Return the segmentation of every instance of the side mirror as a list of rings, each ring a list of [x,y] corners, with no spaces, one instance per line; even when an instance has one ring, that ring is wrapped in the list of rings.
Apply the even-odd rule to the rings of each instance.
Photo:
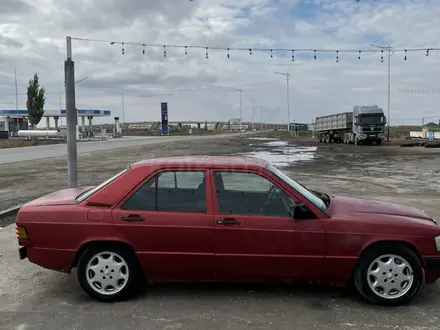
[[[289,216],[293,219],[295,219],[295,213],[299,210],[304,210],[305,205],[302,203],[296,203],[296,204],[290,207],[289,212]]]

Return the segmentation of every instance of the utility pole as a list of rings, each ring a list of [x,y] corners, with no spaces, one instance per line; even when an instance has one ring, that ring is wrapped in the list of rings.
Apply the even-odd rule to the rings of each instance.
[[[370,44],[371,46],[382,49],[386,49],[388,52],[388,101],[387,128],[387,141],[390,141],[390,116],[391,96],[391,57],[394,53],[390,44],[387,45],[389,46],[379,46],[372,44]]]
[[[121,93],[121,98],[122,114],[122,123],[123,125],[125,121],[124,117],[125,119],[125,114],[124,97],[124,89],[122,86]]]
[[[77,117],[75,106],[75,85],[74,66],[74,62],[72,59],[72,50],[71,37],[67,36],[66,39],[67,59],[64,63],[65,73],[66,113],[67,137],[68,179],[68,188],[76,188],[78,184],[77,165],[77,139],[76,135]]]
[[[242,135],[242,98],[243,90],[241,89],[239,89],[240,93],[240,122],[239,120],[240,126],[239,124],[240,138]]]
[[[15,88],[16,104],[17,122],[17,135],[18,137],[19,125],[19,113],[18,96],[18,92],[17,77],[17,73],[16,68],[14,68],[15,84]]]
[[[391,89],[391,70],[390,72],[391,64],[391,47],[389,43],[388,45],[388,113],[387,128],[388,132],[387,137],[387,141],[390,141],[390,107]]]
[[[252,131],[254,130],[255,114],[255,100],[251,99],[248,99],[253,103],[252,112]]]
[[[290,95],[289,83],[290,77],[291,77],[289,72],[284,73],[276,72],[274,73],[285,76],[286,76],[287,95],[287,130],[290,135],[290,100],[289,93]]]

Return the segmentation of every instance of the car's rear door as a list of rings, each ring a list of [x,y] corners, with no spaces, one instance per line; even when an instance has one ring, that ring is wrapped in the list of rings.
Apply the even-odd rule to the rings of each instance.
[[[211,194],[210,180],[205,170],[179,169],[162,170],[143,182],[136,191],[125,198],[112,213],[115,226],[134,246],[140,256],[147,274],[152,280],[159,281],[188,280],[210,280],[214,275],[214,230],[212,204],[208,198]]]
[[[263,206],[267,200],[269,188],[274,184],[278,194],[291,199],[282,188],[278,186],[276,181],[264,172],[247,169],[237,169],[225,168],[213,170],[213,198],[215,221],[215,240],[216,244],[215,265],[217,277],[221,279],[229,279],[242,280],[255,278],[257,280],[275,278],[310,278],[320,274],[325,255],[325,233],[322,225],[319,220],[313,219],[296,220],[291,217],[281,199],[272,201],[270,205]]]

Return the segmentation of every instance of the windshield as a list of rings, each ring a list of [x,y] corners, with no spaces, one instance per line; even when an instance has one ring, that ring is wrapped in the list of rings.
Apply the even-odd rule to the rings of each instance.
[[[358,117],[358,123],[361,125],[366,125],[383,124],[384,122],[384,117],[382,116],[363,117],[362,117],[360,117],[362,116]]]
[[[119,177],[127,172],[130,168],[129,166],[128,168],[127,168],[108,179],[99,185],[82,193],[75,198],[77,199],[75,199],[77,203],[80,203],[88,198],[101,189],[115,180]]]
[[[272,165],[269,165],[268,170],[284,181],[288,184],[296,191],[302,195],[313,204],[322,211],[326,212],[327,208],[326,204],[318,197],[306,188],[300,184]]]

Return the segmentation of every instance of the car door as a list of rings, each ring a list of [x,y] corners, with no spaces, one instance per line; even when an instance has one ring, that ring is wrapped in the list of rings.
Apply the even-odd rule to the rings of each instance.
[[[166,170],[156,174],[141,184],[137,190],[125,198],[112,213],[115,227],[131,241],[140,256],[147,275],[154,281],[195,280],[211,280],[214,275],[214,230],[212,206],[211,200],[206,196],[210,196],[210,180],[205,171],[179,169],[177,170]]]
[[[296,202],[293,197],[277,184],[276,179],[260,171],[226,168],[213,170],[212,176],[215,229],[215,266],[217,278],[226,279],[246,279],[253,278],[257,280],[275,278],[313,278],[320,273],[325,254],[325,231],[319,220],[315,219],[313,213],[301,220],[294,220],[281,199],[279,203],[265,204],[268,198],[267,193],[273,185],[272,192],[288,200],[292,203]]]

